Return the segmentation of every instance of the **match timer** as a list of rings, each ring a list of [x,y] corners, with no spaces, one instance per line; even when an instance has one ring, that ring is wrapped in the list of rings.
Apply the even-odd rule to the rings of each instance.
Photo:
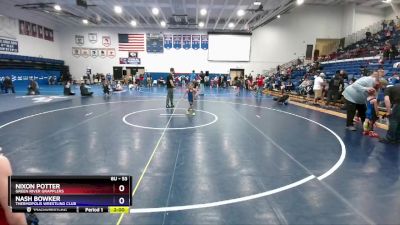
[[[131,176],[119,176],[9,176],[9,199],[8,203],[13,212],[55,212],[102,213],[111,212],[110,208],[115,213],[126,213],[129,209],[132,203],[132,194]]]

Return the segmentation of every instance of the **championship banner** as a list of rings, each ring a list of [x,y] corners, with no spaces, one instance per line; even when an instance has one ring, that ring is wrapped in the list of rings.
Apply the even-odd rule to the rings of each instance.
[[[94,44],[97,43],[97,33],[89,33],[88,35],[88,39],[90,43]]]
[[[79,48],[74,47],[73,46],[72,51],[73,56],[78,57],[81,55],[81,49]]]
[[[182,35],[183,39],[182,37],[183,41],[183,49],[187,50],[191,48],[191,35]]]
[[[102,43],[104,47],[108,47],[111,46],[111,37],[109,36],[103,36],[102,39]]]
[[[92,49],[90,50],[92,58],[94,58],[98,57],[98,49]]]
[[[25,21],[19,20],[19,34],[21,35],[25,35]]]
[[[201,35],[201,48],[205,50],[209,49],[208,48],[208,35]]]
[[[119,58],[120,64],[124,64],[139,65],[141,64],[141,62],[140,58],[129,57],[127,58]]]
[[[176,49],[181,49],[182,47],[182,35],[173,35],[173,47]]]
[[[18,42],[16,41],[11,40],[3,39],[0,38],[0,51],[8,52],[12,52],[17,53],[18,51]]]
[[[53,42],[54,41],[54,37],[53,30],[49,29],[49,39],[48,40]]]
[[[36,37],[37,37],[37,25],[35,24],[33,24],[31,25],[32,29],[31,36]]]
[[[172,40],[173,42],[172,37],[174,37],[170,34],[164,34],[164,48],[169,49],[171,49],[173,45]]]
[[[75,35],[75,44],[79,45],[80,46],[84,45],[84,36],[80,35]],[[45,38],[46,40],[46,36],[45,34]],[[45,30],[46,32],[46,27]]]
[[[107,49],[99,49],[99,54],[100,58],[106,58],[107,54]]]
[[[43,39],[44,39],[44,31],[42,26],[38,25],[38,38]]]
[[[192,35],[192,49],[195,49],[196,50],[200,48],[200,44],[201,40],[200,35]]]
[[[114,58],[116,55],[115,49],[107,49],[107,57],[112,58]]]
[[[81,49],[81,54],[84,58],[88,58],[90,55],[90,49],[84,48]]]
[[[163,35],[159,33],[151,34],[153,33],[147,33],[146,36],[146,49],[148,53],[163,53]]]
[[[25,35],[26,35],[30,36],[31,34],[31,23],[25,21],[24,25],[25,23]]]

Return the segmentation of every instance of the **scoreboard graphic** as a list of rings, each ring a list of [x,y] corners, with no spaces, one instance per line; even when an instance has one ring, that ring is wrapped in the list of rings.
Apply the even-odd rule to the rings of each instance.
[[[132,204],[132,194],[131,176],[9,176],[9,197],[8,204],[14,212],[49,213],[53,212],[58,213],[64,212],[79,213],[129,213],[129,208]]]

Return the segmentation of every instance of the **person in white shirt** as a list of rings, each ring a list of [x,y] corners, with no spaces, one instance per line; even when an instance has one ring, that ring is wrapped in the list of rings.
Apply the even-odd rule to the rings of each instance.
[[[314,104],[318,104],[318,100],[322,99],[323,98],[322,94],[324,87],[325,82],[324,79],[325,75],[324,73],[320,73],[319,76],[316,77],[314,81],[313,92],[314,90]]]

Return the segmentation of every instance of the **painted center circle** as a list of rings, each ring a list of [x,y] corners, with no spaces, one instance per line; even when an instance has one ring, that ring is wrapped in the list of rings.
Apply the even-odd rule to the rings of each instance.
[[[203,127],[208,126],[217,122],[218,116],[210,112],[201,110],[195,110],[195,115],[183,108],[168,109],[162,108],[156,108],[154,109],[148,109],[137,111],[127,114],[123,116],[122,121],[126,124],[130,126],[139,128],[155,130],[182,130],[199,128]]]

